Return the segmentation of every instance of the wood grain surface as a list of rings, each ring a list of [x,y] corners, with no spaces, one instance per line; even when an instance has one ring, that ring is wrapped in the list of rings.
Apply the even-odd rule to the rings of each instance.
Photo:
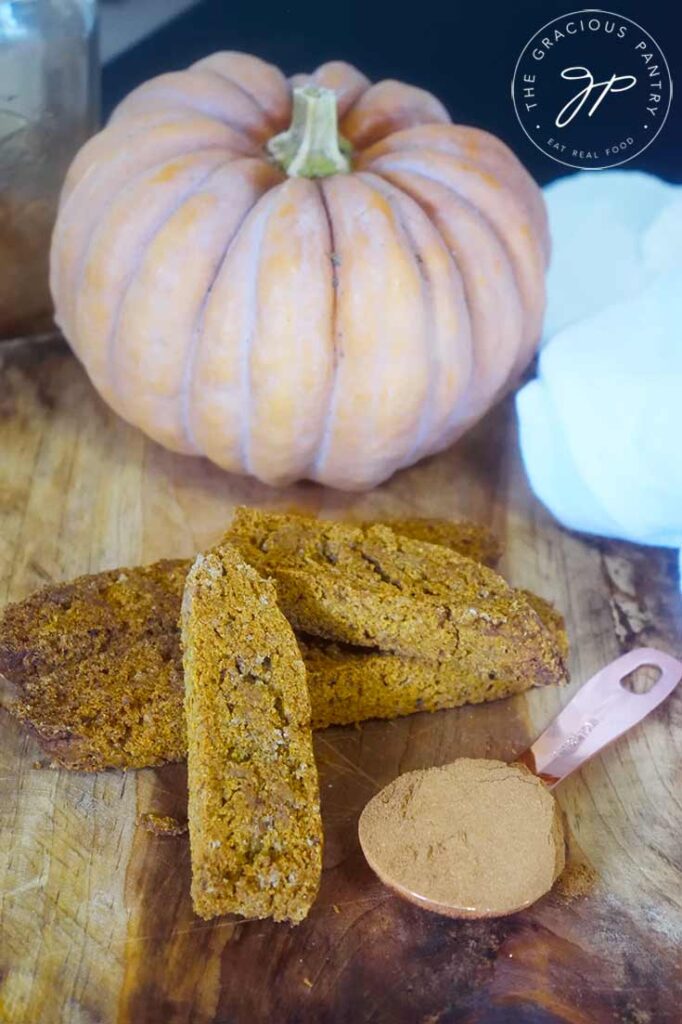
[[[357,817],[368,798],[400,772],[470,754],[510,759],[524,748],[591,673],[625,649],[645,643],[682,655],[681,619],[673,559],[669,553],[579,537],[558,528],[529,493],[518,461],[511,405],[501,407],[454,449],[408,470],[368,495],[344,495],[305,484],[279,492],[225,474],[203,461],[170,455],[118,419],[98,399],[76,361],[59,342],[42,346],[4,346],[0,359],[0,602],[19,599],[41,584],[91,571],[193,553],[218,537],[236,503],[307,509],[325,516],[415,514],[474,518],[492,525],[507,546],[501,569],[512,582],[552,599],[568,619],[573,683],[491,705],[329,730],[317,735],[326,843],[322,892],[308,919],[297,928],[267,923],[201,922],[190,910],[188,837],[154,837],[135,823],[143,812],[185,815],[185,767],[90,776],[40,768],[40,751],[9,716],[0,712],[0,1021],[4,1024],[332,1022],[586,1024],[680,1021],[682,916],[682,688],[631,734],[562,785],[557,794],[566,817],[572,877],[527,912],[492,922],[455,922],[428,914],[391,896],[368,870],[357,843]]]

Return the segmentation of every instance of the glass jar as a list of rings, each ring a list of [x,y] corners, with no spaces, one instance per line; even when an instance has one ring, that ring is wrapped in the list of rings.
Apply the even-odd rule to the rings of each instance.
[[[0,340],[37,334],[52,330],[52,308],[48,285],[49,246],[61,185],[74,154],[96,127],[99,110],[99,74],[96,39],[96,0],[0,0]]]

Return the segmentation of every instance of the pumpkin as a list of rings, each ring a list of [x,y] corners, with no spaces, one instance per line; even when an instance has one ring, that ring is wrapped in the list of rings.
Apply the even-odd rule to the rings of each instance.
[[[425,90],[395,81],[370,82],[358,69],[339,61],[289,80],[275,67],[245,53],[220,51],[181,71],[154,78],[132,92],[76,157],[65,180],[51,251],[51,286],[59,325],[102,396],[121,416],[173,451],[204,455],[220,466],[277,485],[304,478],[345,489],[367,488],[455,440],[516,380],[533,355],[541,328],[548,237],[543,196],[529,175],[503,142],[479,129],[452,124],[442,104]]]

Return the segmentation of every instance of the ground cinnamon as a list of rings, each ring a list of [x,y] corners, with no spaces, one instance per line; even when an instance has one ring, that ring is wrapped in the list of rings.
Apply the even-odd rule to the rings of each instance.
[[[381,880],[420,905],[432,904],[426,908],[461,917],[497,916],[511,913],[532,903],[549,890],[565,865],[564,840],[559,807],[546,786],[524,766],[486,759],[460,759],[446,766],[405,773],[384,789],[364,808],[359,825],[360,842],[368,861]]]

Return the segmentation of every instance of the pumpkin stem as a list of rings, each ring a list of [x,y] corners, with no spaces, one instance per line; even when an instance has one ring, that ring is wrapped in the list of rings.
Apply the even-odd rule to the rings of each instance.
[[[294,87],[292,123],[289,129],[271,139],[267,145],[268,152],[275,161],[289,176],[315,178],[350,171],[350,145],[338,132],[336,95],[333,90],[312,85]]]

